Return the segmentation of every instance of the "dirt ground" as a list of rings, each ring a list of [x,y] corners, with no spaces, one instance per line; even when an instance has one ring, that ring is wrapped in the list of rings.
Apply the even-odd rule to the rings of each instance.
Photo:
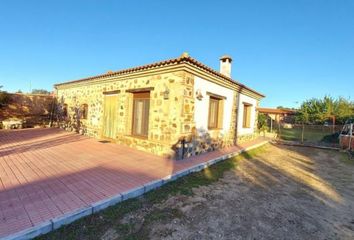
[[[151,239],[277,239],[354,239],[354,164],[347,159],[344,155],[337,152],[310,148],[292,147],[268,145],[264,152],[250,159],[244,159],[237,162],[237,166],[234,170],[225,172],[222,179],[212,184],[195,188],[192,195],[176,195],[159,204],[127,214],[122,220],[122,224],[133,224],[137,229],[141,223],[148,224],[145,237]],[[119,233],[112,229],[108,229],[100,239],[119,239]],[[149,213],[169,212],[170,216],[155,214],[155,219],[148,221],[144,219]]]

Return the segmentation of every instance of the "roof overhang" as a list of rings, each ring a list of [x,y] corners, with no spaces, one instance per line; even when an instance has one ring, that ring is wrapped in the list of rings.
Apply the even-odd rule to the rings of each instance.
[[[182,55],[181,57],[146,65],[133,68],[126,69],[118,71],[81,79],[57,84],[54,85],[55,89],[64,89],[69,87],[106,82],[116,81],[120,79],[128,79],[157,74],[162,73],[174,72],[175,71],[184,70],[198,76],[202,77],[218,84],[224,86],[228,87],[244,94],[255,98],[259,100],[265,97],[264,95],[232,79],[218,72],[196,60],[187,55]]]

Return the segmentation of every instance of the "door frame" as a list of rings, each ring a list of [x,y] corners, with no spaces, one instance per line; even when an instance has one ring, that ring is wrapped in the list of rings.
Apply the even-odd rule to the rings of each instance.
[[[105,112],[106,96],[117,96],[117,101],[116,105],[118,109],[118,98],[119,98],[118,94],[120,93],[120,90],[115,90],[113,91],[109,91],[103,92],[103,110],[101,124],[101,137],[99,138],[109,140],[111,141],[115,139],[116,138],[110,138],[112,137],[105,136]],[[115,112],[116,116],[117,116],[118,113],[117,108]],[[114,133],[116,133],[116,130],[118,129],[114,129]]]
[[[134,95],[134,93],[139,94],[147,94],[148,96],[141,97],[137,97],[133,95],[132,114],[131,132],[131,136],[139,138],[147,139],[149,135],[149,131],[150,111],[151,91],[140,91],[138,92],[133,92]],[[135,101],[138,101],[136,100],[141,100],[148,101],[148,115],[147,119],[143,119],[144,122],[147,122],[147,135],[142,135],[136,134],[134,133],[135,119]]]

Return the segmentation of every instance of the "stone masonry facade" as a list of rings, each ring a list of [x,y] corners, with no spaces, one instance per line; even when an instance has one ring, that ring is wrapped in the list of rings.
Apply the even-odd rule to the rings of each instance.
[[[211,130],[203,135],[198,134],[195,126],[194,111],[196,98],[194,86],[195,76],[191,73],[184,70],[170,71],[152,72],[136,76],[103,78],[96,81],[73,82],[56,86],[56,93],[58,105],[57,110],[57,124],[62,128],[100,139],[104,139],[103,133],[104,97],[106,92],[116,92],[118,101],[116,112],[117,115],[115,137],[109,140],[114,142],[169,158],[185,158],[233,145],[238,141],[241,142],[255,138],[256,134],[252,134],[245,136],[236,136],[238,91],[234,90],[231,122],[227,133],[221,134],[220,130]],[[144,138],[132,136],[133,106],[133,92],[146,90],[150,90],[148,129],[148,136]],[[87,105],[87,119],[80,118],[80,106]],[[61,116],[64,106],[67,110],[65,117]]]
[[[58,123],[63,128],[70,131],[77,131],[83,134],[97,138],[102,138],[102,122],[104,98],[104,92],[119,90],[117,115],[118,114],[117,136],[114,140],[118,143],[156,154],[168,157],[173,157],[175,153],[172,146],[176,145],[181,137],[189,135],[194,127],[194,119],[193,76],[183,71],[160,74],[135,78],[131,79],[97,83],[58,88],[57,92],[57,96],[59,107],[67,104],[67,117]],[[138,90],[140,89],[150,89],[149,133],[146,139],[131,136],[132,120],[132,110],[133,94],[128,90]],[[87,119],[80,119],[77,125],[77,111],[83,103],[88,105],[88,115]]]

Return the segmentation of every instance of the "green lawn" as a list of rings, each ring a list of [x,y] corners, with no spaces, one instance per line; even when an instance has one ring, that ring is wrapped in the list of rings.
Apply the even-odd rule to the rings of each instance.
[[[316,143],[323,142],[338,143],[338,139],[334,138],[336,137],[331,138],[332,133],[330,129],[324,129],[326,130],[318,129],[311,129],[305,128],[304,133],[304,142],[312,142]],[[291,141],[301,141],[302,137],[302,130],[301,128],[297,128],[287,129],[281,128],[279,137],[284,140]]]

